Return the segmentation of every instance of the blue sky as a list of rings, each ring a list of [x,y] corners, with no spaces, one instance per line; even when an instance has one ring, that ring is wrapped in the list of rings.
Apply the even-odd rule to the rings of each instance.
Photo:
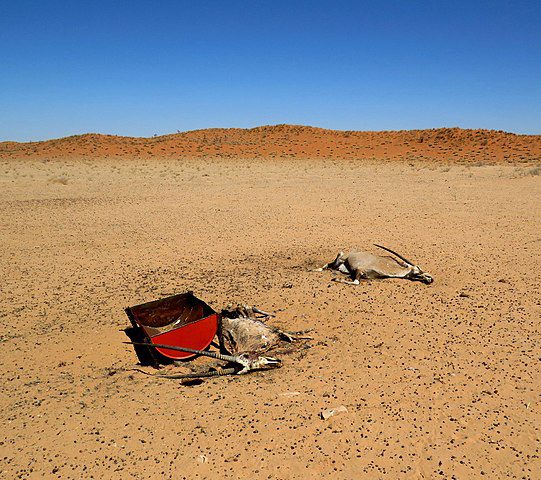
[[[352,130],[386,130],[441,127],[488,128],[541,135],[541,1],[269,1],[247,0],[106,1],[0,0],[0,140],[37,140],[89,132],[142,136],[211,127],[250,127],[267,124],[288,123]]]

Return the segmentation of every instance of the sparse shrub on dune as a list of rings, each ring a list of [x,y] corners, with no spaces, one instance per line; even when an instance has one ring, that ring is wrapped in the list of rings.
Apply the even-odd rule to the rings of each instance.
[[[473,167],[482,167],[487,166],[490,164],[482,160],[480,160],[470,165]]]
[[[515,177],[537,176],[541,176],[541,165],[536,165],[538,166],[532,166],[528,168],[519,168],[515,169],[516,174]]]
[[[65,185],[69,184],[68,183],[68,178],[65,176],[55,176],[57,177],[53,177],[48,180],[49,183]]]
[[[526,170],[524,173],[525,176],[540,176],[541,174],[541,165],[537,165],[539,166],[532,167]]]

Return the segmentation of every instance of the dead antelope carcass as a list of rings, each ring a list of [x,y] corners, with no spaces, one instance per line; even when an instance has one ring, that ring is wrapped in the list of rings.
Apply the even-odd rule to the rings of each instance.
[[[315,271],[322,271],[328,269],[336,270],[349,276],[351,280],[347,280],[336,278],[333,281],[354,285],[358,285],[361,279],[392,278],[403,278],[415,281],[420,281],[426,284],[431,284],[433,281],[433,277],[427,273],[423,272],[421,268],[401,255],[381,245],[374,245],[389,252],[397,257],[385,256],[380,256],[365,252],[353,251],[346,255],[342,252],[339,253],[334,261],[323,266]]]
[[[220,343],[220,347],[222,351],[230,354],[236,354],[240,352],[265,352],[274,349],[284,342],[291,342],[304,339],[309,339],[309,337],[298,336],[307,332],[299,332],[289,333],[264,323],[262,319],[274,316],[257,308],[244,305],[240,305],[236,307],[230,305],[225,309],[221,311],[220,321],[218,331],[218,336]]]

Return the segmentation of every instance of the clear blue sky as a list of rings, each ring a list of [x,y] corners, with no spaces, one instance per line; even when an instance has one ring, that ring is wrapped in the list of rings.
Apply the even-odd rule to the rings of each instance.
[[[334,1],[224,0],[158,1],[0,0],[0,140],[36,140],[89,132],[142,136],[211,127],[251,127],[266,124],[289,123],[352,130],[374,130],[428,128],[447,126],[499,129],[523,133],[541,133],[541,1],[532,1]]]

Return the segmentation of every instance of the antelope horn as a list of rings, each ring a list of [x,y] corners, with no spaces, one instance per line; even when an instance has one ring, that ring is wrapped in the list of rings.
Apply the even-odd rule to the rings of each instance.
[[[193,373],[187,374],[175,374],[171,375],[163,374],[152,374],[139,369],[132,369],[145,374],[149,376],[154,377],[172,379],[189,379],[204,378],[220,376],[231,375],[236,373],[238,369],[236,368],[229,368],[226,369],[204,372],[200,374]]]
[[[267,312],[263,311],[256,307],[252,307],[252,309],[254,313],[262,315],[266,317],[274,317],[276,316],[272,314]]]
[[[167,345],[163,344],[159,344],[140,342],[125,342],[123,343],[134,345],[138,345],[157,348],[163,348],[172,350],[179,351],[201,355],[220,360],[230,362],[238,363],[238,359],[236,357],[213,352],[192,349],[183,347]]]
[[[408,264],[412,266],[416,265],[415,264],[403,256],[392,250],[384,246],[378,245],[379,244],[374,244],[375,246],[387,251],[393,254],[404,261]]]

